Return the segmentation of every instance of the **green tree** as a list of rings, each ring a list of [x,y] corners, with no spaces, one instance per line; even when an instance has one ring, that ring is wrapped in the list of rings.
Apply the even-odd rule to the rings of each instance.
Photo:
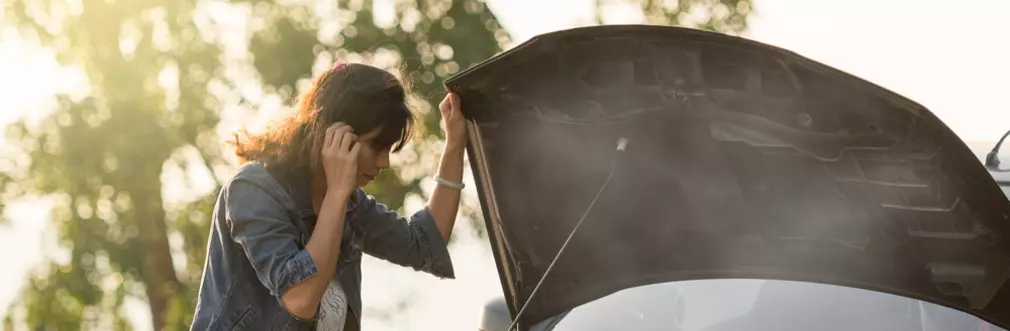
[[[753,13],[754,0],[595,0],[597,10],[595,18],[595,24],[604,24],[603,11],[610,5],[636,4],[642,9],[643,24],[683,26],[732,34],[742,33],[747,27],[747,16]]]
[[[36,40],[54,51],[62,65],[79,69],[88,79],[88,92],[85,96],[57,95],[58,107],[40,123],[17,123],[7,128],[8,139],[29,156],[29,164],[20,164],[3,185],[8,197],[31,194],[47,195],[55,201],[52,218],[61,247],[68,253],[69,259],[50,260],[32,274],[12,312],[22,309],[25,323],[35,328],[74,329],[126,329],[130,327],[120,311],[126,297],[142,298],[149,305],[155,327],[170,325],[166,312],[172,307],[191,308],[193,304],[184,293],[192,292],[193,262],[177,270],[169,237],[183,234],[185,260],[201,262],[201,243],[185,235],[202,219],[207,219],[206,208],[166,206],[162,182],[163,170],[174,163],[187,169],[193,165],[179,162],[189,150],[197,150],[203,165],[221,161],[220,152],[205,137],[217,124],[220,97],[210,93],[215,87],[228,89],[228,80],[223,77],[219,46],[197,24],[206,19],[196,11],[198,3],[191,1],[14,1],[5,19],[19,28],[23,37]],[[191,215],[182,215],[183,210],[192,210]]]
[[[426,133],[411,148],[415,156],[430,150],[441,137],[435,105],[442,94],[441,80],[499,52],[512,41],[481,0],[431,0],[395,1],[387,8],[374,7],[371,1],[256,0],[220,2],[194,0],[65,1],[15,0],[6,8],[4,24],[17,27],[22,38],[35,39],[56,53],[62,66],[78,69],[87,79],[87,94],[55,95],[59,105],[40,122],[20,122],[7,127],[7,138],[20,152],[0,176],[3,199],[42,194],[54,200],[51,221],[67,258],[52,258],[36,269],[9,310],[5,326],[26,325],[34,329],[131,329],[122,309],[127,298],[138,298],[149,306],[154,329],[184,330],[189,324],[202,269],[211,208],[217,193],[217,181],[226,177],[232,165],[217,130],[225,109],[250,110],[265,106],[258,92],[278,97],[288,105],[313,72],[336,58],[371,62],[397,69],[413,88],[413,99],[421,115]],[[715,11],[725,7],[731,14],[695,26],[735,33],[743,30],[748,1],[680,0],[678,7],[664,7],[665,1],[645,1],[640,3],[649,23],[677,23],[685,20],[681,13],[694,6]],[[431,169],[384,174],[367,189],[396,209],[408,194],[421,194],[418,183]],[[234,35],[217,17],[246,13],[250,17],[247,35]],[[424,163],[420,157],[404,157],[404,168]],[[476,208],[467,209],[472,219],[478,219]],[[173,197],[181,186],[183,192],[196,192]]]

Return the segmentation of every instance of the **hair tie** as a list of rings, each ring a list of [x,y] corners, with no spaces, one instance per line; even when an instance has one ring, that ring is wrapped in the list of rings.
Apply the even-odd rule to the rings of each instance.
[[[332,69],[332,70],[337,71],[339,71],[345,68],[346,67],[346,63],[341,60],[337,60]]]

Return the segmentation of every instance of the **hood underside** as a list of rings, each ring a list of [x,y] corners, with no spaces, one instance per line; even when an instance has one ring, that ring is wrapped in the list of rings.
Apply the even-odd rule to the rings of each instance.
[[[450,78],[445,85],[460,95],[470,128],[469,154],[506,299],[514,317],[611,171],[619,137],[629,142],[608,185],[521,318],[523,330],[536,322],[621,289],[663,281],[726,278],[786,279],[850,286],[911,297],[965,311],[1004,328],[1010,328],[1010,293],[1004,283],[1010,273],[1005,235],[1009,233],[1010,203],[964,143],[927,109],[890,91],[787,51],[745,39],[691,29],[653,26],[601,26],[560,31],[540,36]]]

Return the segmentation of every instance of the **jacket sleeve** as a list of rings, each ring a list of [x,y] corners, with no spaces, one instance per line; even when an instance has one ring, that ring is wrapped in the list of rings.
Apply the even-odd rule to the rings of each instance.
[[[389,210],[386,205],[376,202],[374,197],[368,196],[362,191],[356,191],[360,221],[365,226],[364,253],[377,257],[399,265],[411,267],[415,270],[425,272],[441,278],[454,279],[454,270],[448,250],[443,238],[435,225],[434,220],[430,213],[426,208],[412,215],[409,220],[400,216],[394,211]]]
[[[277,192],[271,193],[270,186],[258,180],[246,178],[236,178],[225,187],[226,221],[230,227],[231,239],[238,243],[252,266],[260,282],[279,300],[284,293],[293,286],[307,279],[318,271],[307,250],[299,248],[300,235],[284,205],[278,198]]]

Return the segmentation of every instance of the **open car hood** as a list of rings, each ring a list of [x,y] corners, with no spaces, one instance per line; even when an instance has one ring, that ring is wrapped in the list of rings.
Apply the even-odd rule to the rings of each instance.
[[[610,182],[521,318],[520,328],[622,289],[662,281],[725,278],[783,279],[834,284],[897,294],[965,311],[1004,328],[1010,328],[1010,290],[1004,284],[1010,272],[1006,235],[1010,233],[1010,203],[964,143],[925,107],[873,84],[779,48],[739,38],[692,29],[651,26],[599,26],[544,34],[448,79],[445,86],[460,95],[470,129],[469,155],[509,311],[515,316],[609,174],[615,158],[621,158]],[[628,139],[626,153],[614,151],[619,137]]]

